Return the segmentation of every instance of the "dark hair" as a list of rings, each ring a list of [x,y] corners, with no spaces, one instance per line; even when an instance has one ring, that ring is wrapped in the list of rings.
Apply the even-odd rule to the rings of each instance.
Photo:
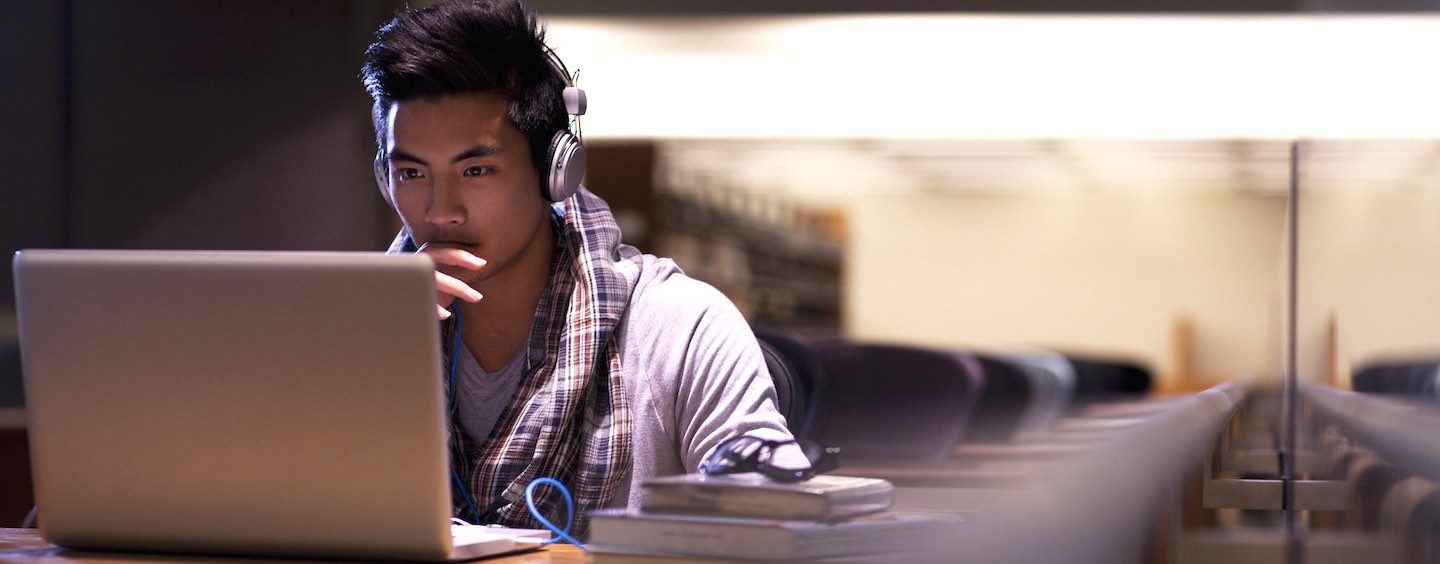
[[[549,48],[544,43],[545,28],[539,24],[533,11],[517,0],[482,1],[459,0],[443,2],[417,10],[403,11],[377,31],[375,42],[368,47],[361,74],[366,90],[374,99],[373,116],[378,144],[383,147],[390,106],[400,101],[474,92],[496,92],[507,99],[509,119],[528,140],[536,170],[545,170],[543,163],[553,135],[566,127],[567,116],[562,95],[567,80],[550,60]]]

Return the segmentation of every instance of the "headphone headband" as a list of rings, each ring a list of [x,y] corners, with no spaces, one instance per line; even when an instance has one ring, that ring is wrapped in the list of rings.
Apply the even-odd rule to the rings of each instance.
[[[553,135],[545,161],[548,165],[548,173],[542,173],[542,194],[548,201],[557,202],[566,199],[578,191],[584,173],[586,152],[577,126],[573,131],[568,127]],[[578,117],[587,111],[587,98],[583,89],[577,88],[563,63],[552,49],[546,46],[544,50],[551,67],[564,79],[566,86],[562,93],[567,115],[574,118],[573,123],[578,124]]]
[[[544,50],[549,64],[556,73],[563,79],[566,86],[562,94],[567,114],[571,116],[579,116],[585,114],[587,105],[585,91],[575,86],[574,80],[563,63],[553,49],[545,46]]]

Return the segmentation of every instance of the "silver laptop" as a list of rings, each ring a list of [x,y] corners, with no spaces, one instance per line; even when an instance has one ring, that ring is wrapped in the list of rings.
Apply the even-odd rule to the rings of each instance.
[[[455,560],[535,548],[543,537],[534,531],[452,527],[448,454],[432,263],[425,257],[356,253],[27,250],[15,254],[14,270],[35,491],[42,535],[52,543],[71,548],[366,559]]]

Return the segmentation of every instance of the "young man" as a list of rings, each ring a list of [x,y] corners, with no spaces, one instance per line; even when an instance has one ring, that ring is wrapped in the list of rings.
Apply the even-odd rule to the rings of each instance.
[[[524,489],[534,478],[551,477],[565,484],[575,497],[578,529],[586,529],[585,512],[596,507],[638,505],[644,478],[695,471],[718,442],[742,434],[782,439],[789,437],[755,338],[739,312],[714,288],[687,277],[671,262],[620,244],[620,232],[603,200],[581,187],[571,196],[553,177],[551,152],[566,153],[568,115],[564,92],[570,79],[545,44],[534,14],[516,0],[474,2],[462,0],[402,13],[378,31],[361,75],[372,98],[379,151],[375,169],[386,199],[399,213],[404,227],[391,251],[427,253],[437,264],[437,301],[452,399],[451,421],[457,515],[477,522],[536,527],[526,508]],[[550,520],[563,523],[564,502],[553,488],[539,488],[538,504]],[[548,202],[552,189],[562,192],[560,202]]]

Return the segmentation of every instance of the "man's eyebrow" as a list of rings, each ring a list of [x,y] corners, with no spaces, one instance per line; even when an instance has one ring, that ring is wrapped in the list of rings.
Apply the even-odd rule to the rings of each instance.
[[[485,157],[498,155],[504,152],[503,148],[494,145],[482,144],[470,148],[458,154],[450,160],[454,164],[472,158]],[[422,166],[430,166],[429,163],[422,159],[399,149],[391,150],[388,158],[390,162],[399,161],[413,162]]]
[[[456,155],[451,162],[455,163],[472,158],[494,156],[503,153],[503,148],[495,145],[482,144],[473,147]]]
[[[425,166],[430,166],[427,162],[417,157],[404,152],[403,150],[396,149],[391,151],[387,159],[392,162],[397,161],[402,161],[413,162]]]

